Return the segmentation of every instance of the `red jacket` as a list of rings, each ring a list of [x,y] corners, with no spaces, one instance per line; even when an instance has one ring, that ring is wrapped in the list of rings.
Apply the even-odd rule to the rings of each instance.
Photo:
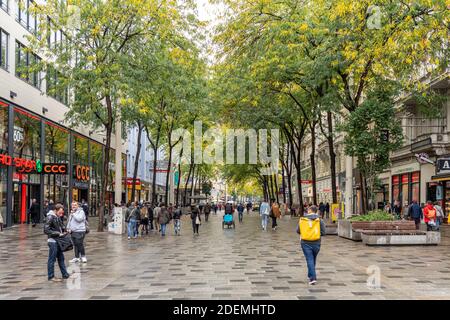
[[[430,204],[424,207],[426,208],[423,209],[424,217],[424,222],[427,223],[431,220],[435,220],[436,218],[436,210],[433,205]],[[430,217],[429,215],[433,209],[434,213],[434,217]],[[431,218],[433,219],[430,219]]]

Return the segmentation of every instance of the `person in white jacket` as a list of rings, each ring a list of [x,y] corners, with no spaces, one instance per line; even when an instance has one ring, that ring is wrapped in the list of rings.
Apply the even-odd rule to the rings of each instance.
[[[260,213],[262,224],[262,229],[265,231],[267,228],[268,220],[270,213],[270,206],[268,202],[265,201],[261,203],[260,208]]]
[[[74,246],[75,258],[70,261],[73,263],[80,262],[86,263],[87,261],[86,254],[85,256],[84,240],[86,232],[86,218],[84,210],[79,206],[78,202],[74,201],[72,203],[72,209],[68,221],[67,230],[71,235],[72,241]]]

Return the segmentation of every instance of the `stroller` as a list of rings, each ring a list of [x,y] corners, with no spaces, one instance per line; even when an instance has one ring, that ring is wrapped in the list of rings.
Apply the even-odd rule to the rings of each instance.
[[[228,226],[229,229],[231,225],[235,230],[235,223],[233,218],[233,214],[224,214],[223,218],[222,227],[224,230],[225,226]]]

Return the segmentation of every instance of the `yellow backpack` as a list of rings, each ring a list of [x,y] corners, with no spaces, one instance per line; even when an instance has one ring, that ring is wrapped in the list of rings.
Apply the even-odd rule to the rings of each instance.
[[[315,218],[317,219],[312,220],[306,217],[301,217],[299,221],[300,236],[302,240],[311,241],[316,241],[320,239],[321,238],[320,231],[320,218]]]

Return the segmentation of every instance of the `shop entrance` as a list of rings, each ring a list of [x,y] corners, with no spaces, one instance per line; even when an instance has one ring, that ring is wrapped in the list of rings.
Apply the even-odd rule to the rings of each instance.
[[[40,205],[40,185],[23,183],[19,182],[19,183],[14,182],[13,187],[13,209],[12,207],[13,215],[13,224],[18,224],[29,223],[28,209],[29,209],[31,205],[32,199],[36,199]]]
[[[88,189],[78,189],[74,188],[73,191],[73,201],[76,201],[81,203],[82,200],[86,200],[84,201],[88,202]]]

